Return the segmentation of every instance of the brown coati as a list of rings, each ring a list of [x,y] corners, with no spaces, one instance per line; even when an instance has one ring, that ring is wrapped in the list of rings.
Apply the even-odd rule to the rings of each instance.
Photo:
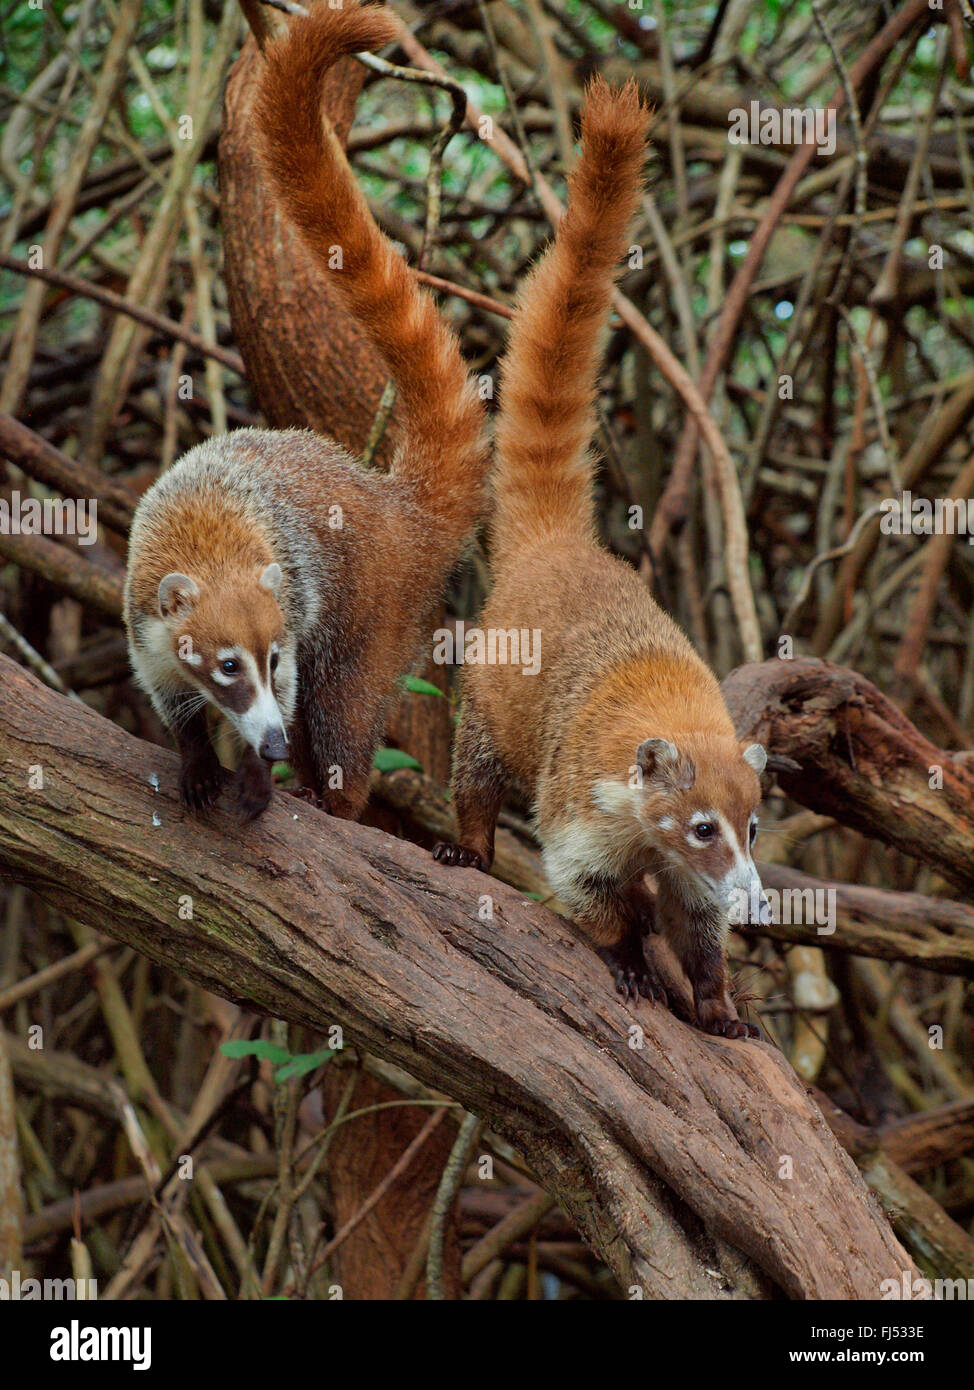
[[[322,76],[341,55],[384,47],[398,32],[389,12],[347,2],[339,10],[323,4],[306,18],[292,18],[286,36],[269,46],[255,117],[263,163],[285,210],[381,354],[398,387],[401,430],[389,474],[364,470],[342,446],[307,431],[240,430],[191,449],[140,501],[131,533],[125,611],[133,669],[180,746],[182,800],[192,808],[207,808],[218,796],[224,778],[207,734],[206,709],[211,704],[227,717],[244,746],[236,793],[244,816],[260,814],[271,796],[271,761],[287,757],[304,785],[334,814],[356,818],[365,806],[373,752],[398,678],[414,659],[436,602],[479,512],[488,458],[483,433],[483,410],[453,334],[374,221],[319,105]]]
[[[765,750],[739,744],[716,679],[672,620],[658,608],[631,567],[608,553],[595,539],[590,446],[601,337],[608,315],[614,277],[640,190],[650,118],[631,83],[615,93],[598,79],[588,89],[582,120],[582,151],[554,243],[530,274],[519,296],[502,369],[491,551],[493,587],[479,624],[481,632],[535,632],[541,636],[540,668],[532,675],[513,664],[464,664],[462,716],[454,752],[454,796],[459,828],[457,845],[439,845],[434,852],[441,862],[487,869],[492,863],[496,817],[507,788],[516,781],[531,797],[548,881],[609,965],[621,993],[665,999],[665,991],[644,959],[641,940],[649,900],[642,882],[647,871],[658,877],[658,920],[692,984],[696,1021],[704,1030],[737,1038],[757,1031],[739,1020],[727,988],[724,949],[729,910],[760,900],[760,885],[751,857]]]

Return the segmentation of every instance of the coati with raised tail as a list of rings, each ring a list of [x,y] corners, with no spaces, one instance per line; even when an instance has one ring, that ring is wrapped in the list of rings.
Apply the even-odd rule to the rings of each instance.
[[[733,1038],[758,1032],[739,1019],[727,987],[724,952],[729,906],[738,893],[761,893],[751,854],[765,752],[739,744],[716,679],[675,623],[658,608],[631,567],[607,552],[595,538],[590,447],[602,332],[607,321],[614,278],[640,191],[650,119],[632,83],[615,92],[597,78],[588,89],[582,117],[582,151],[554,243],[529,275],[519,295],[502,367],[491,543],[492,590],[479,623],[481,631],[538,630],[541,636],[540,671],[528,677],[512,665],[463,665],[462,715],[454,750],[453,794],[458,820],[458,843],[434,849],[441,863],[490,868],[496,820],[506,789],[518,782],[532,798],[545,869],[552,888],[605,959],[623,996],[667,1000],[664,988],[644,959],[641,940],[648,904],[642,875],[658,877],[657,916],[692,985],[697,1026]]]
[[[398,385],[401,431],[389,474],[364,470],[342,446],[307,431],[245,429],[206,442],[190,451],[144,495],[131,532],[124,611],[134,672],[177,741],[182,759],[180,790],[185,805],[204,810],[218,797],[224,779],[207,731],[206,706],[214,706],[229,720],[245,746],[237,777],[237,801],[245,818],[259,814],[270,800],[272,761],[287,757],[302,783],[330,813],[354,819],[364,808],[373,754],[398,677],[414,658],[446,578],[478,516],[487,464],[483,411],[454,335],[374,221],[319,103],[323,75],[340,56],[387,45],[398,32],[389,12],[346,1],[340,10],[321,4],[307,17],[291,19],[286,35],[268,46],[256,114],[262,161],[281,201],[324,273],[334,274],[350,311],[365,328]]]

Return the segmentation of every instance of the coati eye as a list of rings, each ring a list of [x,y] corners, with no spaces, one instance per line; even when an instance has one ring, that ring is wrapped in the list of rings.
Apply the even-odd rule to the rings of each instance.
[[[279,662],[279,653],[275,651],[271,654],[270,661],[270,670],[272,674],[277,670]]]
[[[755,842],[758,829],[758,825],[756,821],[750,823],[749,840],[750,845],[753,846]]]
[[[221,661],[220,666],[221,671],[228,676],[237,674],[239,670],[239,663],[237,659],[233,658],[229,658]]]
[[[702,841],[706,841],[712,838],[716,832],[716,828],[714,824],[710,822],[703,821],[694,826],[694,831],[698,839]]]

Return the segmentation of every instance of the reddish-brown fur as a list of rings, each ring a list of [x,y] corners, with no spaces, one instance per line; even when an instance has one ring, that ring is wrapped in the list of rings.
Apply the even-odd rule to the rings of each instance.
[[[594,538],[590,449],[601,330],[607,317],[615,269],[626,248],[626,232],[638,198],[650,119],[631,84],[615,94],[598,79],[588,90],[582,121],[582,156],[571,180],[569,205],[553,246],[531,273],[519,298],[503,369],[492,539],[493,590],[479,623],[483,629],[527,629],[541,632],[541,671],[532,677],[511,666],[465,665],[463,718],[455,750],[454,795],[459,823],[458,845],[437,847],[443,862],[490,867],[498,808],[510,782],[520,783],[534,799],[537,830],[551,884],[594,943],[604,950],[622,987],[659,996],[637,946],[646,900],[639,887],[645,870],[659,874],[660,918],[694,986],[697,1020],[704,1027],[736,1037],[746,1033],[726,992],[721,925],[687,898],[676,866],[687,855],[685,818],[696,808],[714,803],[745,845],[760,784],[744,758],[715,678],[674,623],[656,606],[632,568],[607,553]],[[645,786],[629,790],[638,750],[647,739],[666,739],[680,751],[674,769],[646,754]],[[692,862],[713,877],[727,872],[727,849],[714,845]]]
[[[300,779],[333,814],[356,818],[365,806],[373,753],[398,677],[414,659],[442,587],[480,510],[487,460],[482,410],[454,335],[374,222],[319,102],[323,75],[341,55],[384,46],[397,32],[387,11],[346,2],[340,9],[320,3],[307,18],[291,18],[286,35],[269,46],[255,110],[257,138],[269,179],[312,253],[380,351],[398,387],[400,428],[390,475],[364,469],[341,446],[306,431],[243,430],[208,441],[181,460],[140,502],[130,544],[126,613],[134,669],[181,745],[183,798],[195,808],[210,805],[221,782],[197,702],[201,694],[231,713],[236,694],[217,688],[208,673],[220,648],[239,646],[262,664],[273,640],[281,645],[279,679],[273,684],[290,738],[288,755]],[[159,584],[171,575],[187,575],[200,592],[163,614]],[[248,775],[262,786],[244,799],[249,814],[259,814],[270,793],[254,752]],[[259,582],[268,564],[281,568],[275,594]],[[178,650],[186,637],[201,660],[189,666]],[[341,269],[331,267],[335,247],[341,247]]]
[[[287,212],[322,267],[345,293],[350,309],[378,347],[398,385],[403,434],[392,464],[392,475],[407,485],[417,505],[429,507],[437,532],[436,545],[454,555],[469,532],[484,473],[471,463],[481,458],[482,413],[449,327],[443,322],[430,295],[420,291],[404,261],[376,226],[358,184],[346,172],[345,156],[332,129],[322,119],[320,96],[323,74],[340,55],[382,47],[397,36],[394,18],[381,7],[359,8],[348,1],[338,10],[319,4],[307,18],[291,19],[286,37],[265,50],[266,68],[254,106],[263,161]],[[342,269],[331,269],[335,247],[341,249]]]

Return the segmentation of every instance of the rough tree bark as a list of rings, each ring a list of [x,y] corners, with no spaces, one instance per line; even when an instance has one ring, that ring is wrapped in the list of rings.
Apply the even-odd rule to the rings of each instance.
[[[813,658],[771,661],[737,668],[722,685],[739,737],[760,740],[770,752],[799,766],[775,770],[780,787],[804,806],[836,818],[841,823],[892,845],[934,867],[967,896],[974,897],[974,773],[952,754],[933,745],[869,680],[853,671]]]
[[[448,1122],[435,1129],[369,1214],[333,1254],[331,1270],[348,1298],[380,1300],[394,1297],[415,1246],[421,1239],[445,1163],[457,1133],[456,1124]],[[394,1109],[374,1111],[338,1128],[330,1148],[327,1174],[336,1231],[353,1218],[430,1118],[429,1110],[399,1106]],[[444,1244],[443,1290],[446,1298],[460,1298],[460,1248],[456,1208],[450,1213]],[[398,1092],[364,1071],[358,1077],[348,1104],[349,1112],[402,1099]],[[327,1113],[333,1113],[347,1080],[347,1072],[325,1069],[322,1086]],[[425,1260],[411,1296],[418,1299],[426,1297]]]
[[[220,811],[203,821],[186,815],[177,801],[175,755],[137,740],[83,707],[54,694],[9,660],[0,659],[0,864],[46,900],[205,986],[279,1017],[320,1029],[338,1021],[349,1039],[459,1100],[517,1147],[627,1290],[638,1285],[647,1297],[756,1297],[778,1288],[794,1297],[876,1298],[883,1279],[913,1268],[855,1169],[782,1056],[763,1043],[732,1043],[699,1034],[645,1001],[629,1008],[612,992],[599,961],[559,918],[492,878],[438,867],[420,848],[367,827],[330,820],[298,801],[279,794],[261,822],[244,828]]]

